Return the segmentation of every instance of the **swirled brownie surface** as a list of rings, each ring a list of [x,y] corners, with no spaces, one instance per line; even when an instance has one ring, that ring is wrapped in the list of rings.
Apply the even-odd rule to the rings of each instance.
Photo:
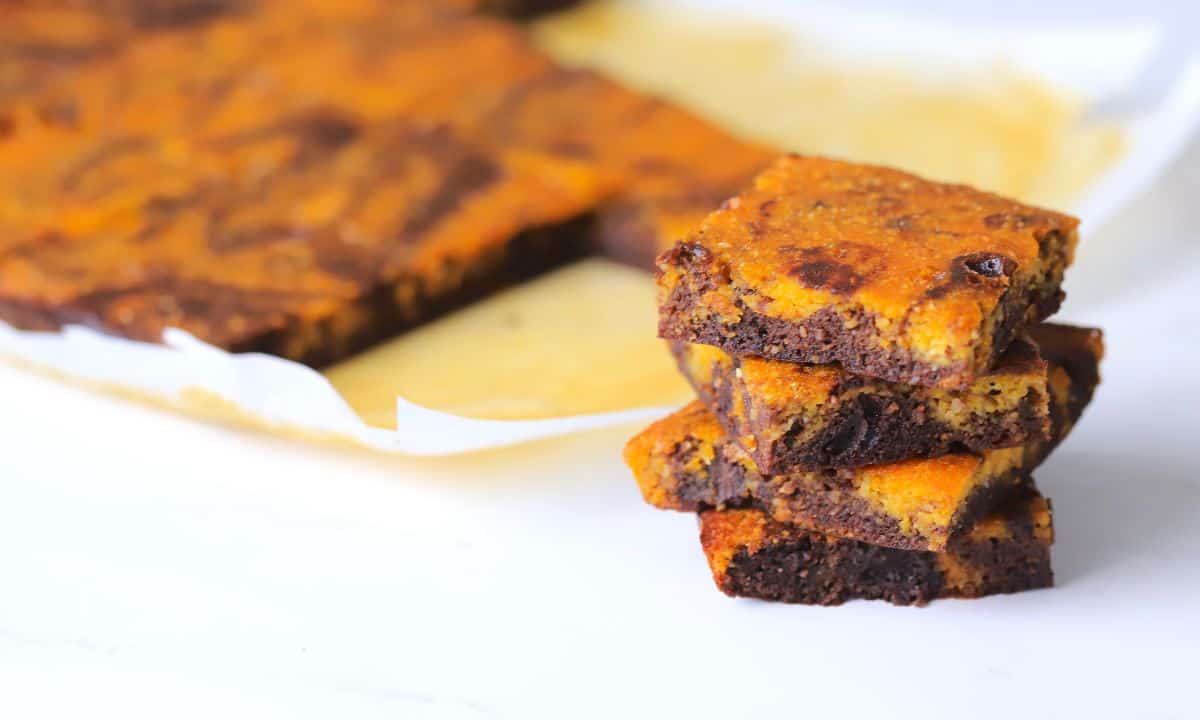
[[[707,214],[745,186],[774,159],[777,153],[763,146],[734,139],[718,127],[658,98],[632,91],[596,73],[582,70],[565,69],[551,72],[517,88],[495,112],[485,117],[478,131],[504,145],[514,144],[555,155],[584,160],[619,180],[620,191],[600,209],[596,231],[599,252],[640,267],[653,268],[655,256],[698,226]]]
[[[1043,319],[1059,307],[1063,271],[1074,256],[1077,220],[962,186],[933,182],[897,170],[812,157],[786,156],[758,176],[752,188],[729,200],[693,233],[659,258],[660,334],[667,338],[714,345],[732,354],[808,363],[840,363],[848,372],[917,385],[964,388],[990,368],[1024,325]]]
[[[656,253],[751,176],[768,158],[684,112],[590,74],[565,71],[530,45],[520,28],[470,11],[548,4],[438,0],[349,0],[55,3],[19,3],[16,19],[0,28],[0,213],[0,318],[19,327],[48,330],[75,322],[134,339],[158,341],[164,328],[176,326],[226,350],[261,350],[321,365],[501,286],[597,249],[645,266]],[[750,160],[708,163],[719,146]]]
[[[701,543],[717,587],[728,595],[791,603],[835,605],[854,599],[880,599],[899,605],[923,605],[936,598],[972,598],[1052,586],[1050,550],[1054,535],[1050,504],[1030,485],[985,517],[943,552],[899,550],[831,536],[774,520],[760,510],[708,510],[699,514]]]

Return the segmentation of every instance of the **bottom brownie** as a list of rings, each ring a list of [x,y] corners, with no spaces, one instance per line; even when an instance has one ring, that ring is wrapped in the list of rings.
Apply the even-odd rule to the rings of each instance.
[[[898,550],[825,535],[773,520],[761,511],[736,509],[700,512],[701,542],[716,584],[727,595],[799,604],[836,605],[852,599],[880,599],[899,605],[922,605],[933,599],[951,597],[971,598],[1052,586],[1053,582],[1049,551],[1054,536],[1050,503],[1031,486],[981,521],[944,552]]]

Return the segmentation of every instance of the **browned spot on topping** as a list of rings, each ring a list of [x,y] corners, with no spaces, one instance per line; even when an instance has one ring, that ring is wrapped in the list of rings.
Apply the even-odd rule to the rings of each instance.
[[[863,278],[855,272],[853,268],[845,264],[827,260],[817,260],[798,265],[788,270],[789,275],[797,278],[807,287],[825,290],[839,294],[850,294],[863,284]]]
[[[14,134],[16,127],[15,119],[9,114],[0,114],[0,140],[4,140]]]
[[[773,198],[770,198],[761,203],[758,209],[760,216],[765,217],[763,218],[769,217],[771,211],[777,203],[777,199]]]
[[[815,210],[826,209],[831,206],[825,201],[819,199],[812,203],[811,209]]]
[[[822,246],[802,248],[787,244],[779,248],[789,275],[796,278],[807,287],[824,290],[838,294],[851,294],[875,277],[884,267],[879,249],[868,245],[845,242],[833,247]]]
[[[898,230],[902,232],[908,231],[912,229],[915,223],[915,218],[909,214],[892,219],[886,223],[887,227]]]
[[[904,208],[905,204],[904,200],[900,198],[889,196],[883,196],[878,199],[876,209],[879,214],[892,214]]]

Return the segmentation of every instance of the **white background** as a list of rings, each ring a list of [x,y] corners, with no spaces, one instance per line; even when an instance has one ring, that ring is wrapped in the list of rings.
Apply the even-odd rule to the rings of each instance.
[[[0,717],[528,717],[703,716],[732,718],[770,711],[790,717],[1195,717],[1196,660],[1200,659],[1200,480],[1195,469],[1200,421],[1200,145],[1196,145],[1147,196],[1085,240],[1070,276],[1064,318],[1104,326],[1110,343],[1102,390],[1072,437],[1037,474],[1057,510],[1056,589],[972,602],[945,601],[920,610],[860,602],[833,609],[779,606],[724,598],[711,585],[691,517],[644,507],[618,453],[631,428],[467,458],[423,462],[315,447],[219,428],[99,396],[1,365],[0,374]],[[1008,3],[1024,19],[1038,10],[1069,19],[1081,11],[1020,0]],[[1120,3],[1072,4],[1102,13]],[[1138,3],[1140,16],[1157,4]]]

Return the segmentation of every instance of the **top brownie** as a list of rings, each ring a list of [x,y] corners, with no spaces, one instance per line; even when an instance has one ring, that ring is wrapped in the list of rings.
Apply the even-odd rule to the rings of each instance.
[[[989,368],[1023,327],[1053,314],[1062,300],[1061,281],[1077,241],[1077,220],[962,186],[934,182],[892,169],[795,155],[783,157],[756,178],[752,187],[712,212],[695,232],[658,258],[661,336],[712,345],[734,354],[805,363],[840,363],[848,372],[916,385],[963,389]]]

